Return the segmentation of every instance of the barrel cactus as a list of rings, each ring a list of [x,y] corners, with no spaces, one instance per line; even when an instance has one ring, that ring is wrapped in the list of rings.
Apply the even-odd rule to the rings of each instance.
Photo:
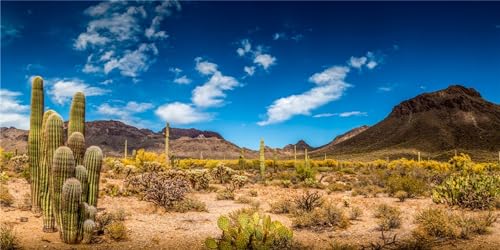
[[[81,135],[85,135],[85,95],[81,92],[77,92],[73,97],[72,103],[71,104],[69,120],[68,125],[68,137],[70,137],[73,132],[79,132],[83,134]]]
[[[62,224],[62,220],[61,213],[62,215],[61,204],[61,194],[63,187],[65,181],[70,178],[75,176],[75,160],[73,156],[71,149],[65,146],[61,146],[55,151],[53,160],[51,179],[50,185],[51,193],[51,197],[53,206],[53,210],[55,217],[55,219],[60,228]]]
[[[84,165],[87,170],[88,189],[87,200],[88,204],[97,207],[97,203],[99,188],[99,182],[100,172],[102,164],[102,160],[103,156],[102,151],[99,147],[95,146],[90,146],[86,151],[84,157]]]
[[[87,169],[82,165],[78,165],[75,169],[75,178],[79,180],[81,184],[82,188],[82,202],[86,202],[87,196],[88,186],[88,182],[87,184],[88,178]]]
[[[73,244],[77,243],[78,237],[78,222],[81,197],[82,190],[80,182],[74,178],[69,178],[64,184],[62,192],[62,228],[62,240],[66,243]]]
[[[83,238],[82,243],[87,244],[91,243],[92,238],[96,225],[94,221],[90,219],[87,219],[83,224]]]
[[[40,193],[39,172],[40,164],[42,161],[42,125],[44,109],[43,78],[36,76],[32,81],[31,105],[30,124],[30,128],[28,138],[28,148],[29,162],[31,177],[31,188],[32,208],[34,212],[40,211]]]

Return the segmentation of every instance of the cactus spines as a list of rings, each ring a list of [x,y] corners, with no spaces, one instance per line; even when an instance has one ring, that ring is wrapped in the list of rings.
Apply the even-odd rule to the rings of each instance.
[[[87,170],[88,189],[87,200],[88,204],[97,207],[97,203],[99,187],[99,181],[100,173],[102,162],[103,154],[102,156],[102,151],[99,147],[95,146],[90,146],[86,151],[84,157],[84,165]]]
[[[54,154],[52,167],[51,172],[52,172],[51,177],[50,186],[53,209],[57,225],[61,228],[62,223],[62,219],[61,214],[62,214],[61,205],[61,194],[63,186],[65,181],[70,178],[75,176],[75,162],[74,158],[73,153],[70,148],[65,146],[61,146],[56,150]]]
[[[82,190],[80,182],[76,178],[71,178],[66,180],[63,187],[62,198],[62,211],[63,209],[62,218],[62,238],[65,243],[73,244],[77,243],[78,237],[79,210],[80,206],[81,196]]]
[[[83,134],[81,135],[85,135],[85,95],[81,92],[77,92],[73,97],[73,99],[71,105],[68,126],[68,138],[74,132],[79,132]]]
[[[39,168],[43,158],[42,155],[42,127],[44,108],[43,79],[37,75],[32,81],[31,105],[30,124],[30,128],[28,138],[28,149],[31,178],[31,187],[32,207],[34,212],[40,211],[40,197]]]
[[[44,232],[55,232],[55,222],[53,212],[53,207],[50,189],[50,176],[53,160],[54,153],[57,148],[63,145],[63,122],[61,117],[56,113],[52,113],[47,119],[44,134],[44,159],[42,162],[40,170],[40,182],[43,213]]]
[[[87,169],[82,165],[78,165],[75,169],[75,178],[79,180],[81,184],[82,188],[82,202],[86,202],[87,197],[88,185],[88,178]]]
[[[83,244],[87,244],[91,243],[92,237],[96,226],[94,221],[90,219],[87,219],[83,224],[83,238],[82,242]]]
[[[264,180],[265,178],[265,146],[263,138],[261,138],[260,143],[260,157],[259,161],[260,165],[260,169],[261,179]]]
[[[167,122],[165,130],[165,154],[167,166],[171,165],[170,164],[169,149],[169,134],[170,126],[168,122]]]
[[[79,132],[73,132],[69,137],[67,142],[67,146],[72,150],[75,160],[75,165],[79,165],[83,164],[83,158],[85,151],[85,139],[83,134]]]

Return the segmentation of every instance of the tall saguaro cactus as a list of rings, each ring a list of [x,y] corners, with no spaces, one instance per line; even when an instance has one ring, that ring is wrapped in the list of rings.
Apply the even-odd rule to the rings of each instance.
[[[260,157],[259,161],[260,165],[260,169],[261,179],[264,180],[265,178],[265,146],[263,138],[261,138],[260,143]]]
[[[63,187],[62,192],[62,227],[61,225],[62,233],[62,238],[65,243],[73,244],[77,243],[78,237],[79,211],[80,207],[81,197],[82,190],[80,182],[75,178],[71,178],[66,180]]]
[[[40,201],[41,203],[40,192],[40,185],[39,170],[42,157],[42,127],[44,107],[43,79],[38,76],[32,79],[31,107],[30,122],[30,127],[28,139],[28,149],[31,178],[31,190],[32,210],[35,212],[39,212],[41,208]]]
[[[170,164],[169,149],[169,142],[170,126],[168,122],[167,122],[165,130],[165,154],[167,166],[171,165]]]
[[[127,140],[125,140],[124,153],[124,159],[127,159],[128,155],[128,151]]]
[[[97,203],[99,188],[99,180],[102,161],[103,156],[102,151],[99,147],[95,146],[90,146],[86,151],[84,158],[84,166],[87,170],[88,189],[87,200],[88,204],[97,207]]]
[[[74,157],[75,161],[75,165],[79,165],[83,164],[83,159],[85,151],[85,140],[84,135],[80,132],[73,132],[69,137],[67,142],[67,146],[72,150]]]
[[[294,167],[297,168],[297,154],[296,145],[294,145]]]
[[[82,188],[82,202],[87,202],[88,181],[88,176],[87,169],[82,165],[78,165],[75,169],[75,178],[80,181]]]
[[[57,113],[53,113],[48,117],[45,128],[44,137],[44,158],[41,165],[40,174],[41,181],[40,182],[42,194],[41,193],[42,198],[43,218],[44,225],[43,230],[46,232],[55,232],[55,222],[53,212],[53,207],[50,189],[50,177],[54,153],[58,147],[63,146],[63,122],[61,117]]]
[[[51,196],[55,218],[57,224],[61,229],[62,221],[62,213],[61,194],[65,181],[70,178],[75,176],[75,160],[72,152],[70,148],[65,146],[61,146],[54,153],[51,178],[50,184]]]
[[[85,135],[85,95],[81,92],[77,92],[73,97],[71,105],[68,126],[68,138],[70,137],[73,132],[79,132],[83,134],[81,135]]]

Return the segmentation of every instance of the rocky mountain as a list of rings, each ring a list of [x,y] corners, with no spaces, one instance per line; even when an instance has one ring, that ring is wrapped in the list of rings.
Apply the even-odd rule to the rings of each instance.
[[[294,150],[294,146],[296,146],[297,153],[298,152],[302,152],[307,148],[308,151],[313,150],[314,148],[308,144],[303,140],[299,140],[296,144],[289,144],[285,146],[282,150],[285,151],[289,151],[293,153]]]
[[[389,151],[394,150],[398,151],[410,150],[426,152],[435,154],[457,150],[461,151],[487,153],[500,151],[500,105],[484,100],[478,91],[472,88],[468,88],[458,85],[453,85],[443,90],[419,95],[413,98],[402,102],[394,107],[392,111],[384,120],[356,135],[342,141],[333,142],[313,152],[318,155],[325,153],[336,155],[343,155],[364,154],[376,151]]]

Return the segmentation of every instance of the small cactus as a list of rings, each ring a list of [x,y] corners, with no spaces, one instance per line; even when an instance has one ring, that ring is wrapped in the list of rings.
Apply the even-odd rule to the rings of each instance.
[[[85,95],[81,92],[77,92],[73,97],[72,103],[71,104],[69,120],[68,125],[68,137],[70,137],[73,132],[79,132],[83,134],[81,135],[85,135]]]
[[[95,146],[90,146],[86,151],[84,157],[84,165],[87,170],[88,189],[87,200],[88,204],[97,207],[97,203],[99,188],[99,182],[100,172],[102,164],[102,157],[103,159],[102,151],[99,147]]]
[[[72,150],[75,160],[76,165],[82,165],[83,163],[83,159],[85,151],[85,139],[82,133],[78,132],[73,132],[69,137],[67,142],[67,146]]]
[[[261,137],[260,144],[260,159],[259,161],[260,165],[260,169],[261,179],[264,180],[265,180],[265,146],[264,141]]]
[[[66,243],[73,244],[77,243],[78,239],[79,210],[80,206],[81,196],[82,190],[80,182],[74,178],[70,178],[64,183],[62,197],[62,211],[63,209],[62,218],[62,240]]]
[[[82,188],[82,202],[86,202],[88,189],[88,178],[87,169],[82,165],[77,165],[75,169],[75,178],[79,180],[81,184]]]
[[[28,138],[28,150],[31,179],[31,187],[32,207],[34,212],[39,212],[41,205],[40,207],[39,176],[39,169],[43,158],[42,149],[42,127],[44,108],[43,79],[37,76],[33,79],[32,84],[31,103],[30,128]]]
[[[91,243],[92,238],[96,225],[94,221],[90,219],[87,219],[83,224],[83,238],[82,242],[83,244],[87,244]]]
[[[51,179],[50,183],[51,197],[53,206],[53,210],[57,224],[61,229],[62,221],[61,198],[61,194],[63,187],[65,181],[70,178],[75,176],[75,161],[71,149],[65,146],[61,146],[55,151],[53,160]]]

